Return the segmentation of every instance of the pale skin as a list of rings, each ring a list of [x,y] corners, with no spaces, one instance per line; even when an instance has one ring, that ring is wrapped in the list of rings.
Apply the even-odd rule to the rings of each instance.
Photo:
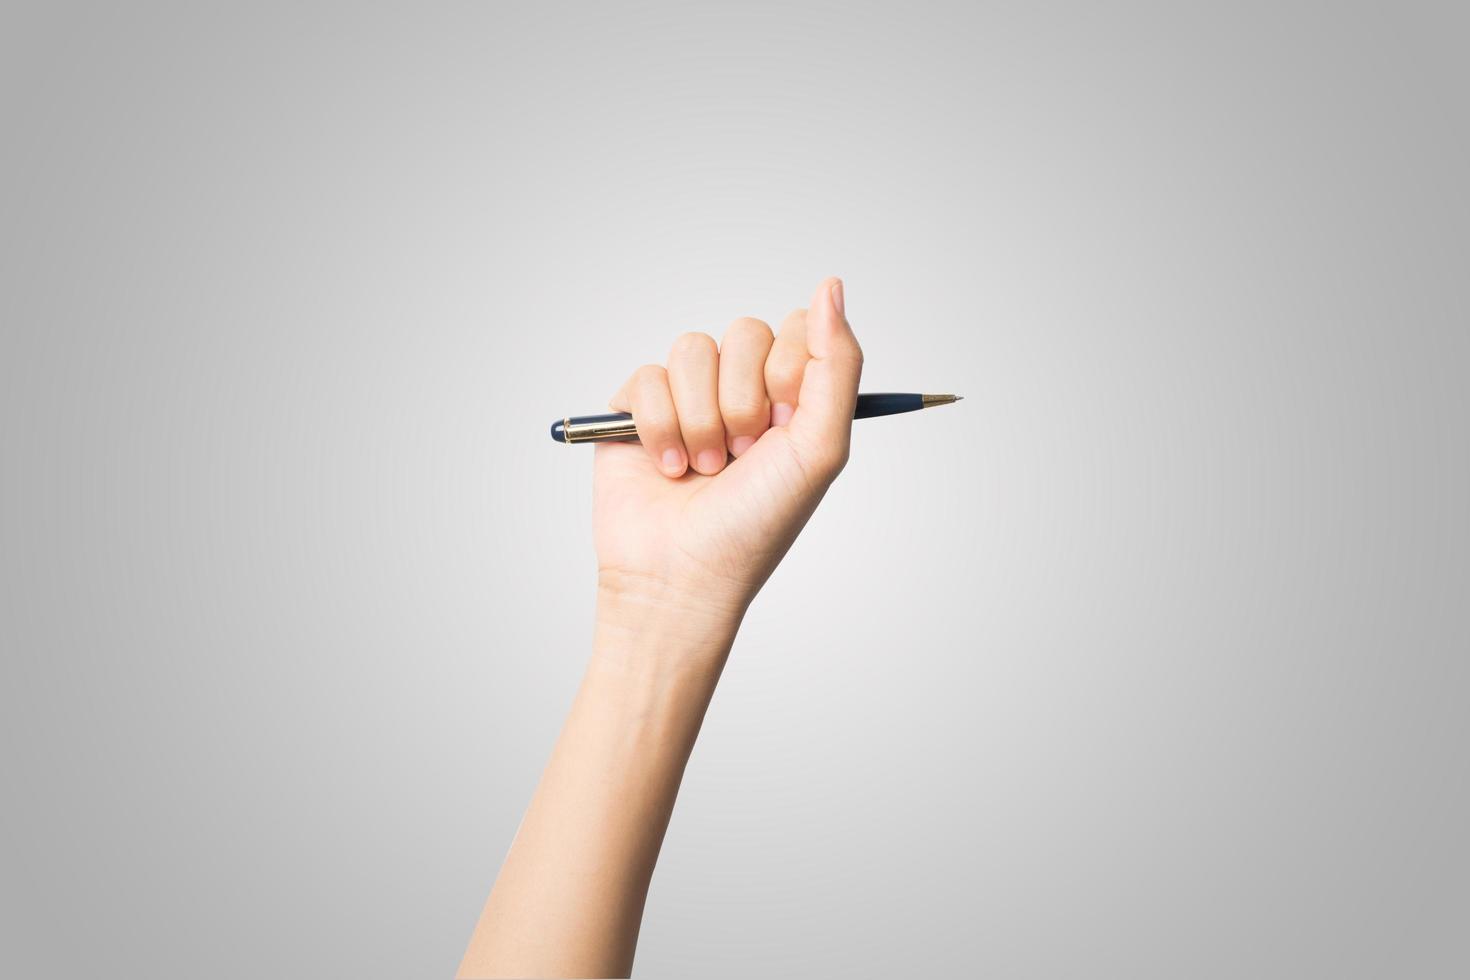
[[[829,278],[816,289],[809,307],[788,315],[777,335],[759,319],[737,319],[718,344],[706,334],[685,334],[674,343],[667,365],[639,368],[610,401],[612,409],[633,413],[641,443],[606,443],[595,448],[593,525],[599,575],[593,654],[559,739],[470,940],[459,977],[626,977],[630,974],[647,891],[685,766],[738,629],[750,603],[792,544],[848,458],[850,430],[863,356],[845,316],[842,282]]]

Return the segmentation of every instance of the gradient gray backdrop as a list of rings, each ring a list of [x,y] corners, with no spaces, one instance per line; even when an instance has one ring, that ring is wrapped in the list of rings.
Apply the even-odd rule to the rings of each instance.
[[[632,368],[664,357],[674,335],[754,314],[774,322],[837,273],[867,356],[866,389],[958,390],[962,407],[859,425],[850,467],[750,614],[693,758],[649,899],[637,969],[645,977],[956,975],[1012,977],[1464,977],[1470,969],[1470,521],[1470,192],[1470,33],[1463,7],[1340,4],[684,5],[309,7],[8,4],[0,26],[0,235],[3,641],[0,973],[14,977],[431,977],[451,974],[568,706],[590,642],[589,452],[555,447],[544,434],[550,418],[599,408]]]

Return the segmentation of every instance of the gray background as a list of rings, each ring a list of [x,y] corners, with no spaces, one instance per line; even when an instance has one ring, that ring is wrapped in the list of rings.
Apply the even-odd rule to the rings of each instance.
[[[0,28],[0,229],[1,643],[0,973],[10,976],[447,976],[454,968],[570,700],[589,646],[593,568],[588,521],[590,453],[556,448],[544,435],[551,417],[596,409],[638,363],[662,360],[674,335],[750,314],[777,321],[827,274],[843,275],[871,389],[958,390],[962,407],[859,425],[851,465],[750,614],[689,770],[648,905],[637,970],[644,976],[836,975],[1451,977],[1470,971],[1469,615],[1470,87],[1464,7],[1328,4],[876,6],[642,4],[213,10],[8,4]]]

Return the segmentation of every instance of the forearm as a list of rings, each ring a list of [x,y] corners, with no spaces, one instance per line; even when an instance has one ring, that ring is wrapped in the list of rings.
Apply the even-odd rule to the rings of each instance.
[[[626,976],[630,970],[647,889],[685,766],[739,623],[739,611],[605,590],[600,591],[594,652],[566,724],[479,921],[460,969],[460,976]]]

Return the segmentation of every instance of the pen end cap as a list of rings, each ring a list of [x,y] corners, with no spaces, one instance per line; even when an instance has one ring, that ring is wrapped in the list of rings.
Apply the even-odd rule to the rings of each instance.
[[[558,443],[565,443],[565,420],[560,419],[553,422],[550,427],[551,438]]]

